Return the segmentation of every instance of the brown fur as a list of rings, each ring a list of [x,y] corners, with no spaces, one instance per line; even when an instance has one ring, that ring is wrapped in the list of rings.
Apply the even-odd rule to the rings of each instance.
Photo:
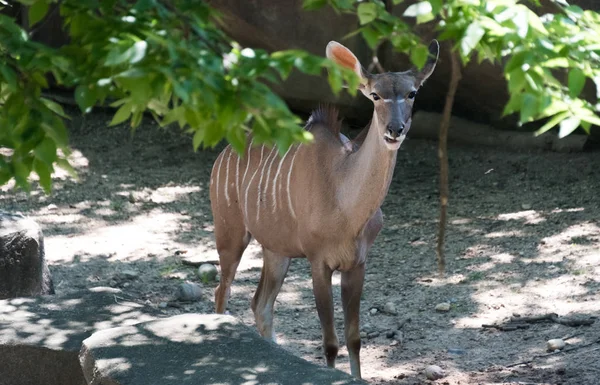
[[[313,111],[310,116],[305,127],[306,131],[311,131],[316,127],[320,125],[324,127],[335,136],[340,143],[339,135],[342,127],[342,120],[339,119],[339,110],[331,105],[327,105],[323,104]]]

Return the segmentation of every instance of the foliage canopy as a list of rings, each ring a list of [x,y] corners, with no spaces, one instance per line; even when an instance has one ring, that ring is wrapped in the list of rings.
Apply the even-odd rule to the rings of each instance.
[[[0,15],[0,149],[0,186],[14,177],[19,187],[30,189],[29,175],[32,171],[38,174],[41,186],[48,192],[51,187],[51,175],[55,164],[72,171],[65,157],[69,153],[67,131],[63,119],[68,118],[60,105],[42,95],[42,91],[49,86],[46,75],[50,73],[57,84],[74,88],[74,98],[82,112],[88,112],[96,105],[107,103],[117,108],[111,126],[129,121],[133,129],[139,125],[145,112],[150,113],[162,127],[175,122],[184,130],[193,135],[193,147],[214,146],[224,138],[240,152],[245,146],[245,133],[252,129],[256,143],[274,144],[283,153],[293,141],[309,141],[312,135],[301,128],[300,121],[267,85],[286,78],[294,68],[310,75],[319,75],[327,68],[329,83],[336,94],[346,82],[352,92],[357,89],[358,79],[353,72],[338,66],[326,59],[297,50],[268,53],[264,51],[241,47],[219,29],[220,15],[203,2],[179,0],[63,0],[58,7],[71,41],[59,49],[53,49],[30,39],[30,35],[8,16]],[[47,15],[54,0],[18,0],[28,7],[29,27],[34,29]]]

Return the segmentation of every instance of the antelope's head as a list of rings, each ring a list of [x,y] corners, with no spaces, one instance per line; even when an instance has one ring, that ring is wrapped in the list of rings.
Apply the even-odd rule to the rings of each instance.
[[[327,46],[326,51],[327,57],[338,64],[353,70],[360,78],[360,91],[374,103],[373,122],[379,131],[381,139],[389,150],[398,150],[410,127],[412,115],[412,107],[420,87],[433,72],[436,65],[439,53],[439,43],[434,39],[429,46],[429,56],[424,67],[420,70],[413,69],[403,72],[390,72],[379,74],[370,74],[360,63],[354,54],[346,47],[332,40]]]

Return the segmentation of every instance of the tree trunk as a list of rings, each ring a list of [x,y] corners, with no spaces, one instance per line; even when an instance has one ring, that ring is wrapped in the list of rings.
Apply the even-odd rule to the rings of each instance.
[[[448,165],[447,142],[448,133],[455,94],[462,75],[460,62],[456,52],[450,50],[451,68],[451,76],[439,131],[438,155],[440,162],[440,215],[438,228],[437,255],[438,271],[443,277],[445,270],[445,264],[444,245],[447,216],[447,210],[449,194],[448,179]]]

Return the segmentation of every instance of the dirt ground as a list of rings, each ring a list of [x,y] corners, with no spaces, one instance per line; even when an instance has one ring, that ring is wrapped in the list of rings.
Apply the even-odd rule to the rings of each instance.
[[[386,223],[369,256],[361,314],[361,330],[368,336],[363,339],[362,364],[364,379],[373,384],[429,384],[422,371],[430,364],[441,366],[447,374],[435,384],[600,384],[600,219],[600,157],[598,153],[564,154],[544,152],[529,153],[450,145],[451,189],[447,243],[447,277],[436,276],[435,248],[438,208],[436,143],[407,139],[399,153],[394,178],[383,208]],[[29,214],[44,227],[47,254],[57,290],[61,292],[96,286],[115,286],[169,315],[185,312],[212,312],[214,283],[204,285],[202,300],[188,304],[174,301],[178,286],[185,280],[199,283],[195,268],[182,264],[182,258],[215,258],[208,190],[209,174],[219,150],[192,152],[190,139],[147,122],[132,138],[127,128],[105,128],[110,116],[99,113],[74,119],[72,133],[73,161],[81,176],[78,182],[57,171],[54,192],[49,197],[36,190],[30,196],[6,186],[0,189],[0,208]],[[324,365],[319,323],[314,304],[307,261],[294,260],[276,306],[275,324],[279,343],[302,358]],[[261,263],[259,246],[253,242],[245,253],[232,290],[229,311],[249,325],[255,325],[249,303],[259,280]],[[591,326],[572,327],[550,322],[532,324],[526,329],[503,331],[481,325],[506,322],[512,315],[536,316],[550,313],[596,320]],[[337,331],[343,344],[343,322],[340,300],[339,273],[334,276]],[[545,356],[547,339],[566,338],[567,351]],[[349,371],[346,349],[341,348],[338,369]],[[434,307],[443,302],[450,304],[449,312],[437,312]],[[121,273],[130,269],[128,278]]]

